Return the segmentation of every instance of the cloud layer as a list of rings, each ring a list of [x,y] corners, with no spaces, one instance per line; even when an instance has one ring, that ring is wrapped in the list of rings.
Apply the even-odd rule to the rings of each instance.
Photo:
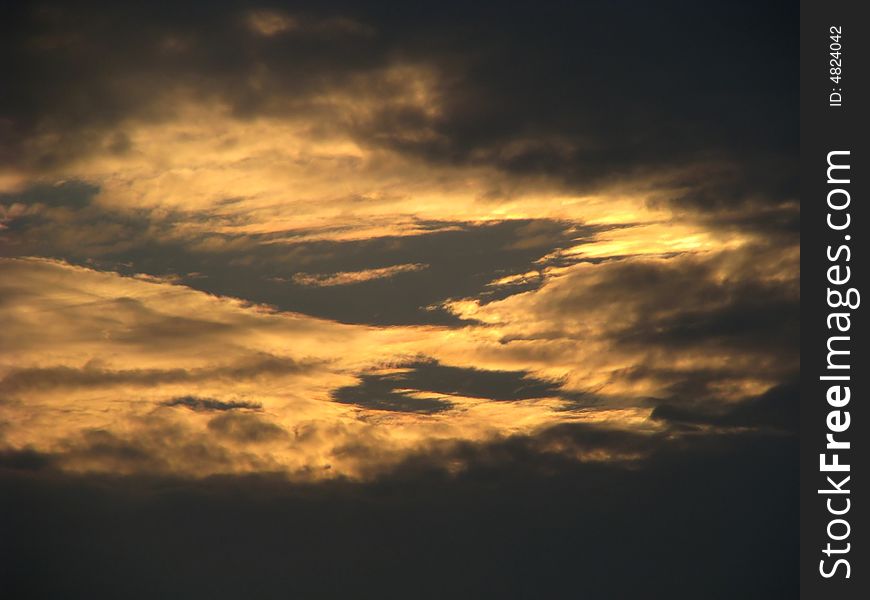
[[[0,550],[20,596],[65,597],[90,587],[110,597],[408,597],[539,598],[584,597],[793,598],[799,309],[799,206],[797,198],[797,10],[785,2],[575,2],[557,6],[316,2],[220,2],[22,3],[1,9],[0,62],[7,84],[0,97],[0,504],[22,518],[0,527]]]

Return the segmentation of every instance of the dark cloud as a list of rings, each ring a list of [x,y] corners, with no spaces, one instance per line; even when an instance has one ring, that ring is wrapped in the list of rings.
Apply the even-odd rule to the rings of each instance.
[[[237,442],[246,443],[259,443],[277,440],[287,436],[287,432],[278,425],[259,415],[248,413],[227,413],[212,418],[208,424],[208,429],[217,434]]]
[[[774,375],[786,377],[792,373],[785,369],[778,369],[774,374],[768,364],[761,363],[748,365],[742,364],[737,366],[683,367],[637,365],[620,372],[620,376],[627,382],[654,381],[662,388],[661,397],[657,399],[647,399],[655,405],[664,402],[677,404],[684,403],[717,402],[721,400],[720,395],[721,386],[744,378],[767,379]]]
[[[182,5],[133,3],[123,7],[109,3],[87,2],[73,9],[62,5],[36,5],[19,7],[4,19],[3,71],[20,84],[5,90],[0,102],[6,143],[2,148],[4,161],[40,168],[63,166],[85,154],[98,152],[123,153],[131,150],[121,124],[128,119],[158,121],[166,117],[162,101],[184,88],[200,99],[226,101],[240,118],[273,109],[276,96],[290,99],[289,106],[298,110],[306,107],[305,98],[329,90],[352,75],[385,63],[385,48],[364,36],[352,36],[350,43],[322,30],[318,35],[270,39],[251,33],[244,19],[250,8],[239,2],[189,3]],[[275,72],[266,89],[260,89],[248,79],[259,64],[265,64]],[[37,143],[48,138],[51,144]]]
[[[598,333],[617,351],[633,355],[632,364],[614,373],[614,381],[651,385],[657,389],[658,399],[633,398],[632,402],[693,406],[697,404],[714,407],[723,403],[723,392],[739,381],[775,384],[792,380],[799,371],[800,296],[799,281],[790,273],[797,268],[795,257],[774,246],[755,244],[715,253],[679,254],[666,258],[632,257],[608,261],[589,269],[573,271],[538,294],[530,307],[538,322],[547,326],[538,332],[500,340],[509,348],[515,340],[556,340],[576,337],[584,327],[584,319],[607,323]],[[580,393],[579,400],[589,403]]]
[[[55,463],[52,456],[32,449],[20,449],[14,450],[8,449],[0,450],[0,473],[7,471],[16,471],[35,472],[54,467]]]
[[[663,265],[651,263],[627,265],[592,293],[632,290],[637,299],[637,313],[631,325],[616,335],[620,342],[638,345],[658,345],[678,349],[704,344],[715,344],[727,347],[779,351],[786,355],[793,355],[799,341],[800,324],[798,283],[791,279],[774,279],[767,281],[753,278],[750,271],[743,277],[723,278],[714,271],[718,265],[714,261],[706,263]]]
[[[17,598],[78,597],[83,589],[89,598],[235,598],[252,594],[265,599],[296,595],[315,600],[351,597],[501,599],[585,597],[592,599],[648,597],[776,600],[796,597],[798,574],[797,440],[793,437],[750,435],[687,436],[677,442],[574,426],[544,433],[539,439],[515,438],[484,445],[467,445],[442,455],[424,453],[388,476],[364,484],[341,481],[297,485],[271,476],[221,477],[195,481],[144,477],[73,476],[25,471],[0,471],[0,510],[17,518],[0,521],[0,553],[5,591]],[[642,463],[580,463],[561,452],[547,451],[555,443],[614,452],[644,450],[648,456]],[[464,469],[450,473],[443,460],[461,460]]]
[[[99,191],[99,187],[77,180],[63,182],[57,185],[36,184],[18,193],[0,193],[0,205],[10,205],[17,203],[32,205],[39,204],[50,207],[64,207],[79,209],[86,207]]]
[[[524,7],[500,6],[498,12],[458,2],[411,10],[400,3],[294,3],[283,7],[295,24],[285,35],[257,36],[246,24],[247,6],[240,2],[167,4],[99,3],[20,9],[4,21],[3,69],[18,85],[8,86],[0,100],[7,162],[41,168],[63,165],[87,152],[122,153],[131,150],[121,124],[130,119],[157,121],[173,113],[164,109],[171,93],[186,89],[199,99],[224,103],[241,119],[270,113],[325,116],[367,145],[386,147],[439,164],[486,164],[510,173],[555,176],[577,190],[586,190],[628,177],[666,176],[669,186],[683,185],[688,191],[663,200],[706,212],[763,209],[796,200],[797,117],[797,13],[789,2],[692,2],[674,0],[652,4],[631,1],[567,3],[531,11]],[[377,79],[360,88],[359,79],[399,63],[421,64],[435,73],[439,111],[401,102],[401,83]],[[337,90],[376,101],[368,116],[323,113],[316,99]],[[613,31],[632,43],[614,43]],[[765,56],[765,69],[757,69],[758,56]],[[330,27],[323,24],[339,22],[354,26]]]
[[[737,249],[708,254],[677,255],[667,259],[636,257],[623,260],[613,260],[592,272],[577,276],[575,287],[562,286],[560,292],[541,299],[541,307],[553,318],[608,310],[613,313],[613,323],[607,334],[622,347],[648,348],[659,347],[672,351],[684,351],[692,348],[713,347],[764,354],[777,353],[782,358],[795,358],[799,336],[800,281],[790,273],[796,265],[782,252],[782,248],[763,244],[753,244]]]
[[[564,395],[561,389],[562,382],[539,379],[524,371],[489,370],[441,365],[435,360],[402,363],[385,373],[362,373],[358,384],[339,388],[331,394],[335,401],[374,409],[407,412],[434,413],[448,410],[454,405],[449,401],[449,396],[462,396],[497,401],[517,401]],[[414,397],[419,392],[444,395],[448,398]]]
[[[760,396],[747,399],[737,403],[723,407],[721,403],[708,403],[700,406],[687,405],[661,404],[654,409],[651,418],[681,425],[707,425],[719,427],[768,428],[797,433],[799,423],[799,383],[793,382],[773,387]]]
[[[262,405],[258,403],[237,401],[223,401],[216,399],[188,395],[188,396],[175,397],[160,404],[171,407],[185,407],[195,411],[226,411],[243,409],[256,410],[262,409]]]
[[[185,446],[179,426],[155,424],[139,430],[146,435],[135,437],[126,437],[105,429],[91,429],[83,431],[78,439],[68,440],[66,449],[58,458],[86,468],[110,469],[122,473],[132,470],[143,472],[162,471],[168,467],[168,457],[160,451],[170,443]],[[181,455],[190,455],[182,447]]]
[[[622,340],[639,344],[650,343],[681,347],[706,342],[717,342],[737,346],[755,344],[757,349],[795,347],[799,338],[799,303],[795,298],[777,286],[760,286],[751,284],[744,286],[736,285],[733,291],[736,296],[731,304],[706,311],[702,308],[696,311],[689,310],[648,323],[643,327],[624,333]]]

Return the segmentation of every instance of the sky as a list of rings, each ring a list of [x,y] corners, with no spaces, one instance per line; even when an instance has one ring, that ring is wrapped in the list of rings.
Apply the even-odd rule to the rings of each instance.
[[[797,579],[797,378],[799,371],[799,270],[797,6],[790,3],[591,2],[526,4],[368,2],[260,3],[220,2],[22,3],[3,6],[0,47],[0,505],[8,517],[0,527],[0,575],[19,597],[266,598],[793,598]]]

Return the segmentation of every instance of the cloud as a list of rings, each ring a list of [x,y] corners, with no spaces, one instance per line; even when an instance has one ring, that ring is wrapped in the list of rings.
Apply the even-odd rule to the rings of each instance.
[[[185,407],[195,411],[227,411],[243,409],[258,410],[262,409],[262,405],[257,403],[250,402],[230,401],[223,401],[212,398],[205,398],[194,396],[179,396],[163,402],[162,405],[172,407]]]
[[[3,448],[0,468],[23,472],[84,473],[123,474],[133,476],[177,476],[184,472],[186,477],[202,477],[219,473],[266,472],[290,474],[269,449],[290,441],[290,433],[264,415],[252,412],[235,412],[239,407],[207,407],[196,409],[204,419],[178,419],[165,409],[127,418],[124,423],[114,422],[111,427],[95,427],[85,428],[57,441],[51,449],[19,448]],[[291,474],[298,479],[301,473]]]
[[[99,192],[99,188],[85,182],[72,180],[60,182],[54,185],[38,184],[16,193],[0,193],[0,204],[10,206],[18,203],[29,206],[38,205],[49,207],[63,207],[75,209],[81,209],[89,205],[95,195]]]
[[[208,292],[345,322],[380,324],[460,324],[456,317],[440,308],[440,303],[450,298],[481,294],[491,298],[535,288],[535,281],[521,287],[504,285],[496,291],[487,287],[493,280],[527,271],[535,263],[563,248],[590,243],[595,236],[610,229],[606,225],[590,226],[546,219],[515,219],[484,222],[419,222],[419,231],[398,235],[379,235],[363,239],[297,239],[298,232],[279,232],[267,234],[230,234],[187,229],[187,223],[201,218],[208,228],[216,225],[207,213],[187,214],[173,210],[159,216],[143,211],[125,212],[89,205],[80,210],[55,213],[42,209],[27,217],[10,209],[7,251],[17,255],[46,256],[128,274],[142,274],[171,279]],[[348,303],[341,286],[355,284],[355,302]]]
[[[246,20],[248,25],[253,32],[259,35],[270,37],[278,35],[288,34],[316,36],[369,35],[374,33],[371,28],[360,22],[344,17],[330,17],[322,18],[294,15],[278,10],[261,9],[248,12]]]
[[[271,36],[279,34],[295,29],[299,26],[297,21],[291,16],[279,11],[261,10],[249,13],[247,21],[250,28],[258,34],[266,36]]]
[[[789,320],[798,303],[794,256],[775,247],[742,244],[730,249],[559,262],[551,267],[546,257],[531,287],[497,299],[485,292],[525,278],[528,271],[494,268],[503,252],[517,253],[526,260],[539,255],[537,238],[565,228],[527,222],[502,222],[470,230],[493,242],[457,267],[485,274],[463,289],[482,295],[446,305],[471,325],[448,327],[346,325],[200,293],[174,280],[121,275],[36,259],[2,261],[4,297],[18,299],[3,306],[6,347],[16,349],[16,360],[0,373],[3,389],[14,401],[1,407],[16,447],[50,451],[87,430],[102,430],[126,441],[128,425],[154,409],[169,411],[165,418],[202,435],[208,430],[208,411],[170,411],[165,402],[185,396],[258,405],[285,432],[306,432],[298,444],[260,444],[257,460],[190,462],[170,448],[160,464],[126,462],[124,467],[202,473],[234,472],[264,465],[303,477],[364,476],[395,464],[431,441],[481,441],[514,434],[526,434],[562,423],[598,423],[629,431],[658,431],[679,420],[647,419],[653,409],[667,405],[714,415],[794,376],[797,366]],[[370,242],[385,254],[415,251],[416,236]],[[765,322],[765,343],[754,342],[752,327],[735,327],[741,322]],[[349,255],[318,260],[349,263],[368,260]],[[459,243],[466,231],[432,233]],[[426,271],[455,269],[447,257]],[[467,246],[456,244],[456,258],[480,240],[472,237]],[[114,468],[123,463],[91,461],[95,468]],[[441,297],[458,288],[432,287]],[[224,441],[230,443],[234,429],[226,423]],[[323,249],[335,249],[335,243],[318,242]],[[762,416],[754,428],[769,427]]]
[[[77,440],[99,430],[116,441],[100,445],[119,452],[79,452],[81,459],[59,462],[63,469],[153,471],[198,475],[243,471],[264,465],[296,477],[357,477],[389,467],[432,440],[479,440],[534,430],[564,421],[617,422],[629,427],[639,426],[651,408],[603,403],[592,412],[574,388],[562,389],[560,375],[542,372],[489,352],[501,346],[486,327],[455,328],[351,326],[208,295],[165,279],[128,277],[41,259],[0,260],[4,347],[15,358],[0,373],[4,401],[0,405],[9,447],[52,453],[69,447],[84,448]],[[171,435],[179,440],[214,435],[207,422],[219,413],[245,413],[254,409],[289,434],[286,443],[258,444],[256,462],[227,449],[235,429],[228,421],[215,460],[186,458],[205,442],[188,447],[161,441],[154,460],[121,460],[123,449],[150,437],[140,420],[153,414],[178,429]],[[383,365],[401,366],[392,376]],[[474,356],[474,369],[464,366]]]
[[[157,126],[175,118],[181,105],[223,106],[233,118],[246,123],[262,117],[307,122],[311,138],[339,137],[371,152],[386,152],[438,167],[481,167],[502,173],[502,189],[513,184],[505,179],[548,178],[576,194],[616,187],[627,180],[653,191],[659,201],[704,214],[733,214],[735,208],[764,215],[773,206],[796,216],[797,90],[796,28],[790,7],[778,1],[758,8],[742,2],[717,2],[702,9],[686,1],[659,6],[627,6],[583,2],[549,9],[545,25],[505,6],[498,15],[448,4],[420,13],[336,4],[299,5],[293,13],[266,6],[254,11],[234,1],[218,4],[192,3],[184,9],[133,3],[21,10],[8,20],[3,49],[11,75],[20,83],[2,98],[5,163],[32,173],[58,172],[96,157],[110,161],[130,158],[140,147],[129,131],[140,125]],[[632,43],[590,59],[589,49],[612,46],[608,32],[617,26]],[[758,55],[766,56],[770,69],[764,75],[753,69]],[[753,226],[764,230],[771,222],[762,219]]]
[[[679,425],[687,425],[691,426],[704,425],[727,428],[732,427],[757,428],[764,427],[796,433],[799,425],[799,385],[795,381],[772,387],[761,395],[724,407],[712,406],[684,406],[665,404],[658,405],[651,414],[651,418]]]
[[[230,413],[213,417],[207,425],[210,431],[238,442],[249,443],[257,443],[276,440],[286,436],[286,432],[279,426],[264,419],[258,415],[247,413],[236,414]]]
[[[44,472],[0,471],[0,509],[19,518],[4,522],[0,550],[8,569],[5,586],[16,596],[68,596],[85,585],[98,597],[140,598],[181,594],[187,597],[235,598],[255,588],[261,597],[284,597],[289,589],[307,597],[335,598],[360,595],[405,599],[410,589],[419,598],[464,597],[495,598],[556,597],[582,593],[591,598],[651,596],[768,599],[794,597],[798,573],[796,437],[748,435],[690,436],[673,445],[663,445],[640,464],[579,463],[546,449],[554,443],[582,444],[624,451],[647,447],[650,441],[620,434],[594,433],[581,427],[544,434],[540,440],[522,438],[464,447],[452,456],[461,460],[465,468],[451,471],[441,457],[424,454],[387,476],[372,482],[293,483],[271,475],[214,478],[195,480],[159,477],[73,476]]]
[[[595,479],[594,463],[615,477],[663,447],[662,437],[695,435],[713,447],[740,430],[742,448],[754,447],[758,431],[792,429],[779,388],[796,376],[799,303],[796,12],[784,3],[579,3],[537,10],[501,6],[498,11],[462,4],[419,7],[321,3],[255,7],[233,1],[183,4],[125,3],[22,7],[0,21],[0,59],[12,85],[0,95],[1,319],[3,421],[10,462],[69,471],[195,477],[278,471],[298,479],[371,478],[404,463],[408,473],[466,471],[504,479],[503,462],[529,469],[528,476],[559,470]],[[627,512],[640,531],[658,531],[654,515]]]
[[[428,268],[426,264],[404,264],[387,267],[357,271],[322,274],[313,274],[301,272],[294,274],[292,280],[300,285],[323,287],[354,284],[375,279],[391,278],[403,273],[418,271]]]
[[[21,449],[11,450],[5,449],[0,451],[0,473],[10,471],[16,471],[35,472],[53,467],[54,463],[52,456],[37,451],[32,449]]]
[[[797,253],[774,246],[748,244],[727,250],[679,253],[671,256],[625,256],[594,262],[581,262],[567,268],[554,268],[536,291],[518,293],[498,301],[460,300],[446,305],[464,319],[478,321],[500,332],[503,354],[540,363],[558,374],[561,365],[568,389],[613,397],[683,397],[685,402],[698,400],[698,395],[711,400],[746,398],[795,375],[798,368],[797,343],[799,297]]]
[[[81,369],[61,366],[54,367],[13,369],[0,380],[0,389],[13,393],[36,389],[43,390],[54,388],[98,387],[102,386],[133,385],[148,387],[170,384],[216,380],[234,381],[241,379],[253,379],[263,376],[279,377],[309,372],[315,365],[309,362],[298,362],[292,359],[272,356],[263,356],[252,358],[239,364],[220,365],[195,369],[140,369],[112,370],[86,365]]]

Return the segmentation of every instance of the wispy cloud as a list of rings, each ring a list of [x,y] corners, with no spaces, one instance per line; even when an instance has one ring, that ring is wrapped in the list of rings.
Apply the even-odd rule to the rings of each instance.
[[[301,272],[293,275],[292,280],[300,285],[323,287],[349,285],[379,279],[391,278],[403,273],[413,272],[426,269],[430,265],[419,264],[404,264],[366,270],[331,273],[307,273]]]

